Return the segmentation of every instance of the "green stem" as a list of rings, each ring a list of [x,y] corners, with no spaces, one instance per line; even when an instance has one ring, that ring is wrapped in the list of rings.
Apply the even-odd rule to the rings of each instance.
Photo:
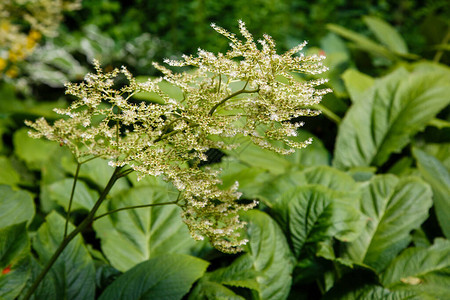
[[[171,201],[169,202],[154,203],[150,204],[140,205],[125,207],[120,208],[109,211],[94,218],[93,221],[95,221],[101,218],[114,213],[124,210],[126,210],[138,208],[143,208],[157,206],[169,205],[173,204],[177,204],[178,201]]]
[[[322,111],[323,114],[329,119],[333,121],[337,124],[340,124],[341,120],[341,118],[329,109],[324,106],[320,104],[317,104],[313,106],[315,108]]]
[[[433,61],[437,63],[439,62],[444,53],[444,50],[439,50],[435,55]],[[441,43],[442,44],[444,45],[447,44],[450,39],[450,28],[449,28]]]
[[[247,83],[246,84],[243,89],[240,90],[232,94],[231,94],[223,99],[218,103],[212,107],[208,114],[210,115],[208,116],[212,116],[212,115],[218,107],[224,103],[228,100],[240,94],[247,93],[254,93],[259,92],[259,88],[254,90],[245,90]]]
[[[42,281],[53,265],[67,246],[79,233],[83,231],[93,222],[95,214],[117,180],[121,177],[120,173],[121,167],[117,167],[111,177],[105,188],[94,205],[94,206],[84,220],[66,237],[63,240],[40,274],[38,276],[33,283],[23,299],[25,300],[29,300],[38,287],[41,281]]]
[[[64,232],[64,238],[66,238],[67,234],[68,224],[70,219],[71,209],[73,201],[74,194],[78,178],[81,165],[81,163],[77,162],[77,166],[72,187],[69,203],[68,208],[65,225]]]

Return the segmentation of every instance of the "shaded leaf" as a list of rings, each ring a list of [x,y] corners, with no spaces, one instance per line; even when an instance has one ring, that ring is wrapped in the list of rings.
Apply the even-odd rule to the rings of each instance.
[[[27,280],[30,275],[30,269],[28,268],[30,260],[30,249],[28,236],[25,222],[13,225],[6,227],[0,229],[0,299],[11,300],[16,299],[25,285]]]
[[[410,232],[414,229],[418,228],[428,218],[428,211],[432,204],[431,197],[432,195],[429,186],[417,177],[410,177],[399,179],[393,175],[380,175],[375,177],[369,182],[362,184],[362,192],[361,211],[370,218],[368,221],[363,232],[358,239],[345,245],[344,257],[350,258],[357,263],[363,263],[379,271],[383,270],[396,255],[410,243],[411,239]]]
[[[392,261],[380,278],[383,285],[391,289],[400,290],[410,290],[428,296],[432,299],[445,299],[450,291],[450,240],[436,239],[434,244],[427,248],[420,247],[408,248]]]
[[[207,280],[208,276],[204,276],[197,284],[190,294],[188,299],[193,300],[244,300],[245,298],[235,294],[233,291],[227,288],[223,285],[219,283]]]
[[[438,221],[444,234],[448,238],[450,238],[450,173],[436,158],[417,148],[413,148],[413,154],[417,161],[417,165],[423,178],[431,185],[433,192],[433,197],[434,207]]]
[[[2,156],[0,156],[0,171],[1,169],[0,176],[0,184],[16,185],[21,182],[20,181],[20,176],[17,171],[16,171],[12,165],[10,160],[6,157]],[[1,140],[1,136],[0,134],[0,138]]]
[[[291,273],[293,269],[294,260],[284,235],[276,222],[266,214],[260,211],[254,210],[245,213],[242,218],[248,222],[248,228],[249,242],[245,247],[246,253],[237,258],[230,266],[216,270],[209,275],[210,280],[227,285],[250,288],[254,291],[254,299],[286,299],[288,295],[291,284]]]
[[[198,258],[186,255],[178,254],[166,254],[150,259],[139,264],[117,278],[101,295],[100,300],[112,300],[121,299],[125,300],[132,299],[165,299],[169,300],[181,299],[189,290],[194,282],[204,274],[209,263]]]
[[[126,271],[139,263],[155,256],[172,252],[189,254],[196,253],[196,248],[200,248],[205,244],[192,239],[186,226],[182,221],[180,216],[181,210],[177,205],[169,205],[125,210],[108,215],[95,221],[94,228],[101,241],[102,250],[112,266],[121,271]],[[174,201],[177,197],[178,193],[168,193],[166,186],[154,187],[141,186],[130,189],[114,196],[107,204],[107,211],[124,207]],[[106,208],[102,208],[105,213]]]
[[[67,178],[62,180],[55,182],[45,187],[48,194],[49,198],[65,208],[67,212],[74,179],[72,178]],[[93,207],[98,197],[98,193],[90,188],[82,181],[78,180],[74,194],[72,206],[72,210],[76,210],[80,209],[88,211]]]
[[[68,245],[54,264],[47,276],[52,276],[55,284],[56,295],[54,295],[54,299],[78,299],[83,300],[94,299],[95,293],[95,271],[93,261],[80,236],[76,236]],[[46,221],[39,229],[33,241],[33,247],[39,255],[39,259],[42,264],[46,264],[59,246],[63,238],[65,222],[64,218],[55,212],[53,212],[46,216]],[[75,228],[71,225],[69,225],[69,232]]]
[[[364,218],[356,208],[358,203],[355,199],[343,197],[337,193],[322,186],[315,185],[292,188],[282,195],[279,201],[273,208],[284,232],[288,237],[292,246],[295,256],[298,257],[306,244],[315,244],[332,238],[333,237],[345,241],[356,239],[364,223]]]
[[[10,186],[4,185],[0,185],[0,228],[15,224],[21,223],[25,221],[29,224],[33,218],[35,213],[35,206],[32,198],[29,193],[22,190],[13,190]]]
[[[411,137],[425,127],[428,122],[442,109],[450,103],[450,72],[435,72],[409,73],[403,69],[398,69],[387,76],[377,80],[372,88],[365,94],[366,100],[354,103],[345,116],[339,128],[335,149],[334,166],[343,169],[359,166],[367,166],[371,165],[380,166],[387,160],[392,153],[398,152],[409,143]]]

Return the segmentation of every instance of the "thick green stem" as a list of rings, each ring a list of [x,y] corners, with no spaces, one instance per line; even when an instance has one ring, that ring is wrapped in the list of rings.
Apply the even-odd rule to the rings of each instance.
[[[94,206],[86,217],[68,236],[64,238],[60,245],[48,262],[42,271],[35,280],[32,285],[23,299],[27,300],[31,297],[38,287],[40,283],[49,271],[58,258],[67,246],[79,233],[83,231],[93,222],[95,214],[115,183],[121,176],[120,172],[123,167],[117,167],[111,177],[107,185],[101,194]]]
[[[82,164],[78,162],[75,174],[70,197],[67,214],[66,219],[66,221],[64,231],[64,238],[66,238],[67,234],[68,225],[70,218],[72,204],[75,190],[77,181],[78,181],[78,177],[81,165]]]

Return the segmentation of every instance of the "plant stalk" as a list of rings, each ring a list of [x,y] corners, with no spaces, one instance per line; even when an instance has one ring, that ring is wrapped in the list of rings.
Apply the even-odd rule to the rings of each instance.
[[[94,206],[86,217],[68,236],[64,238],[60,245],[48,262],[42,271],[35,280],[23,299],[25,300],[29,300],[38,287],[40,283],[49,271],[50,269],[56,261],[67,246],[79,233],[83,231],[93,222],[95,214],[115,183],[121,177],[120,171],[123,167],[117,167],[111,177],[107,185],[99,197],[97,201]]]
[[[67,236],[68,225],[70,218],[72,204],[75,190],[77,181],[78,181],[78,177],[81,165],[81,163],[77,162],[77,166],[76,171],[74,177],[74,181],[72,187],[69,203],[68,208],[65,225],[64,232],[64,238],[68,237]]]

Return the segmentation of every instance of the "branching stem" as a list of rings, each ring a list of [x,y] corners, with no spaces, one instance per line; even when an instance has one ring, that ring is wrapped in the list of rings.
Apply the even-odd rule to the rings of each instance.
[[[69,203],[68,208],[65,225],[64,232],[64,239],[66,238],[67,234],[68,224],[70,219],[71,209],[73,201],[74,194],[76,186],[78,179],[81,163],[77,162],[76,172],[75,173],[72,188]]]

